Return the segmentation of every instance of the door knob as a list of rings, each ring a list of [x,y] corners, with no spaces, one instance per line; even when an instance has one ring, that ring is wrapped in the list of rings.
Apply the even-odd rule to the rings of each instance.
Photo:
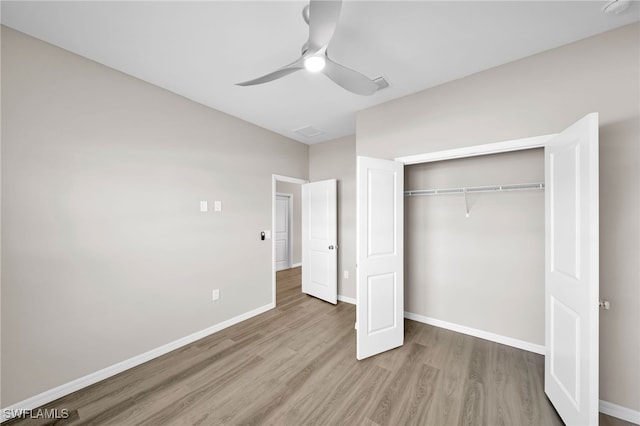
[[[333,250],[334,248],[333,244],[332,246],[331,244],[328,248],[329,250]]]

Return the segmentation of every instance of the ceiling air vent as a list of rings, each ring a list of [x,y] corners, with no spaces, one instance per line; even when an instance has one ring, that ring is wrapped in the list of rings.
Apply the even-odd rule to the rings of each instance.
[[[386,88],[389,87],[389,84],[387,80],[383,77],[379,77],[373,80],[373,81],[378,87],[378,91]]]
[[[312,138],[323,134],[324,132],[321,131],[309,125],[296,129],[292,131],[307,138]]]

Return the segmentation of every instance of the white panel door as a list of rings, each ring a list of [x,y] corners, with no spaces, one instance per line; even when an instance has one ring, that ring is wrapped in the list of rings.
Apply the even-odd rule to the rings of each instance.
[[[336,179],[302,184],[302,292],[334,304],[337,303],[337,185]]]
[[[275,261],[275,265],[277,271],[289,268],[290,264],[289,231],[289,196],[277,195],[276,200],[275,236],[275,252],[276,256]]]
[[[546,223],[545,248],[546,289],[545,293],[545,340],[546,346],[545,369],[545,392],[566,425],[598,425],[598,402],[599,286],[598,267],[599,257],[598,142],[598,114],[593,112],[561,133],[545,146],[546,191],[545,196]]]
[[[404,165],[398,162],[362,157],[357,157],[357,349],[357,359],[362,359],[402,345],[404,338],[403,261],[403,209]]]

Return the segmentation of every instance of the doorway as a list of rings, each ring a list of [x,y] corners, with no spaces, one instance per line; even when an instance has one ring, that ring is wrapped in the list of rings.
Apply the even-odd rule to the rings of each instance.
[[[275,201],[276,207],[276,217],[274,230],[275,248],[275,265],[276,271],[281,271],[292,267],[293,250],[293,232],[292,228],[293,210],[293,194],[287,193],[277,192]]]
[[[544,152],[541,148],[405,166],[405,316],[419,321],[452,329],[461,329],[470,334],[544,355]]]
[[[272,223],[271,227],[273,231],[272,246],[272,298],[274,306],[278,304],[280,289],[279,284],[283,283],[288,288],[292,286],[291,277],[299,277],[302,264],[301,243],[301,228],[302,224],[301,211],[301,194],[302,184],[309,182],[304,179],[279,175],[272,175]],[[301,283],[296,283],[297,291],[301,293]],[[299,278],[293,281],[299,282]]]
[[[272,240],[272,294],[273,306],[277,305],[279,292],[277,286],[278,277],[283,271],[301,268],[300,292],[319,298],[335,305],[337,301],[337,180],[331,179],[310,183],[302,179],[276,175],[272,175],[272,228],[274,236]],[[286,207],[284,198],[278,199],[278,195],[291,195],[289,199],[292,213],[287,220],[277,214],[279,209],[283,213]],[[291,230],[288,239],[288,250],[284,232],[287,227]],[[287,259],[286,251],[290,254]]]

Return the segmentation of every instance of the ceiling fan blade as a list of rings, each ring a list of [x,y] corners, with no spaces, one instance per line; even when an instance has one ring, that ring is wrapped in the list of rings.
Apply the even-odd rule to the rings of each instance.
[[[308,45],[309,51],[315,53],[328,45],[335,31],[341,11],[342,1],[314,0],[310,0],[309,11],[309,34]]]
[[[284,66],[275,71],[255,79],[248,81],[240,83],[236,83],[236,85],[241,86],[248,86],[261,84],[275,80],[297,71],[304,68],[304,63],[302,58],[300,58],[290,64]]]
[[[378,90],[378,85],[366,76],[356,71],[341,65],[325,57],[326,63],[323,73],[338,85],[351,92],[356,94],[370,96]]]

